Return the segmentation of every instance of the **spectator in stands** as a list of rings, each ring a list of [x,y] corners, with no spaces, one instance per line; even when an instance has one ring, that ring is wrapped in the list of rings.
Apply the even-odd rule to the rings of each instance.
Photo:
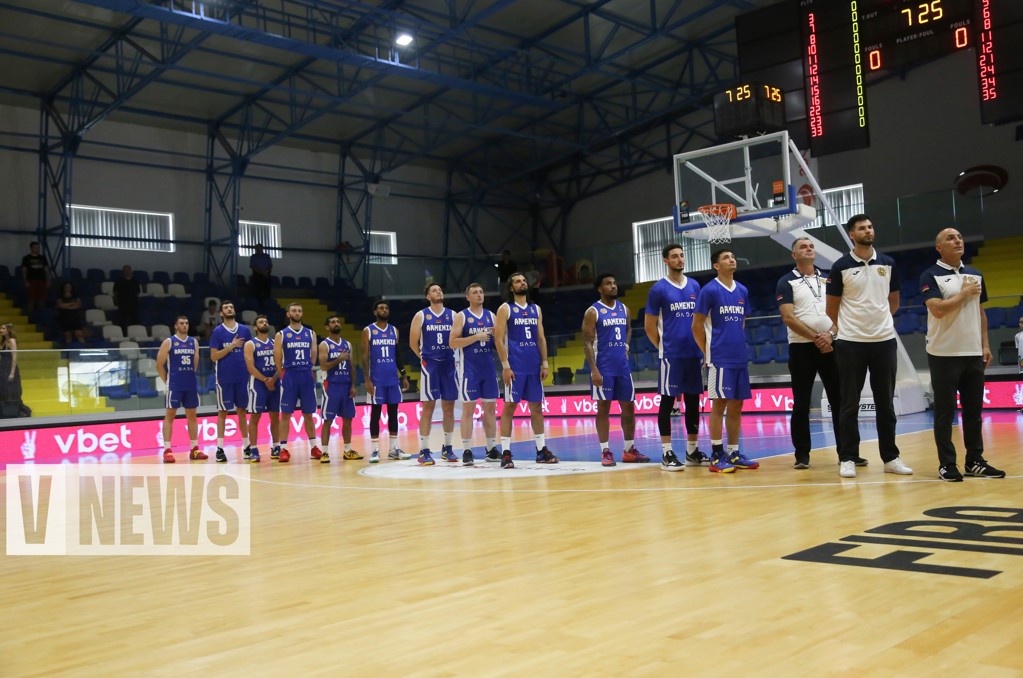
[[[81,307],[81,301],[74,286],[71,282],[64,282],[61,286],[61,293],[56,302],[57,310],[57,323],[64,335],[65,345],[70,345],[73,339],[79,343],[84,343],[83,326]]]
[[[17,363],[17,343],[14,325],[8,322],[0,325],[0,406],[3,416],[31,416],[31,411],[22,402],[22,387],[20,373]]]
[[[984,371],[992,360],[986,314],[980,306],[988,300],[983,276],[980,271],[963,263],[964,243],[961,234],[955,228],[945,228],[935,238],[935,248],[939,255],[938,261],[920,275],[920,289],[928,312],[926,349],[933,393],[934,424],[933,431],[939,462],[938,478],[944,481],[963,482],[963,475],[957,468],[955,447],[952,441],[952,426],[956,418],[957,391],[962,411],[961,425],[965,449],[965,475],[987,478],[1004,478],[1007,474],[989,465],[983,458],[982,415],[984,392]]]
[[[502,253],[501,259],[497,265],[497,272],[499,280],[499,286],[503,289],[512,273],[518,270],[516,262],[511,259],[511,253],[505,249]]]
[[[255,246],[255,252],[250,258],[249,266],[252,272],[251,279],[252,292],[259,302],[261,308],[263,307],[264,301],[270,297],[271,293],[271,288],[272,260],[269,254],[265,253],[263,244],[260,243]]]
[[[124,265],[122,271],[122,277],[114,282],[113,293],[114,300],[119,312],[120,323],[122,330],[126,332],[129,325],[140,324],[139,315],[139,297],[141,293],[141,286],[137,279],[133,278],[133,271],[131,265]]]
[[[30,312],[45,307],[48,289],[51,279],[50,268],[45,256],[41,254],[39,242],[34,241],[30,243],[30,253],[24,256],[22,260],[22,278],[27,291],[27,310]]]
[[[209,339],[214,328],[222,322],[218,306],[218,302],[214,299],[210,299],[206,310],[202,313],[199,325],[198,332],[201,339]]]

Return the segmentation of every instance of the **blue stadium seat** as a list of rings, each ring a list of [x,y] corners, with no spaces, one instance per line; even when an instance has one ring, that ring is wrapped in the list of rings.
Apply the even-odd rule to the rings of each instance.
[[[174,283],[181,284],[187,286],[191,283],[188,273],[184,272],[176,272],[173,274],[172,281]]]
[[[659,360],[654,352],[647,352],[638,355],[638,359],[637,361],[639,369],[644,370],[655,370],[659,369]]]
[[[774,361],[781,363],[787,363],[789,359],[789,345],[787,342],[775,343],[777,353],[777,357]]]
[[[765,325],[757,325],[752,332],[752,340],[754,344],[759,344],[773,341],[774,337],[773,329],[769,326]]]
[[[777,345],[773,343],[766,343],[756,347],[756,355],[752,362],[755,364],[766,364],[778,359]]]
[[[154,271],[152,277],[152,282],[163,284],[165,287],[172,282],[169,272],[165,271]]]
[[[999,307],[985,309],[987,317],[989,330],[1007,326],[1006,317],[1007,319],[1006,309]]]
[[[310,289],[310,290],[314,288],[313,282],[311,278],[306,276],[298,277],[298,287],[304,289]]]

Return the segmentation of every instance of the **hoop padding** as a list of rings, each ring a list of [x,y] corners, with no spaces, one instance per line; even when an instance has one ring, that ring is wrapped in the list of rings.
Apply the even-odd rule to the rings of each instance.
[[[702,206],[698,208],[706,225],[708,244],[731,244],[731,237],[730,224],[736,215],[736,207],[732,204],[723,203]]]

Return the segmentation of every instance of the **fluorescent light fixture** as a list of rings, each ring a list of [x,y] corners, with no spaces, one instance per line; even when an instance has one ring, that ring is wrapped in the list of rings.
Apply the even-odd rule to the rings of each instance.
[[[395,40],[396,44],[403,47],[410,45],[413,41],[412,35],[405,33],[400,33]]]

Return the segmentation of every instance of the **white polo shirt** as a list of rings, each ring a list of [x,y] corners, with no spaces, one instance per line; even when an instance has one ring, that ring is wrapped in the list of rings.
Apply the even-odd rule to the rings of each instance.
[[[816,333],[829,331],[833,323],[825,313],[826,278],[816,267],[813,274],[804,276],[798,269],[794,269],[779,280],[776,290],[776,302],[779,307],[783,304],[792,304],[794,315]],[[789,344],[813,343],[813,339],[808,339],[788,328],[787,332]]]
[[[983,355],[983,343],[981,333],[981,304],[987,301],[986,285],[979,270],[962,264],[957,269],[939,260],[935,264],[924,271],[920,278],[920,290],[925,300],[930,299],[947,299],[959,293],[964,283],[974,281],[981,284],[981,295],[970,298],[956,309],[947,313],[940,320],[928,309],[926,348],[928,354],[941,357],[978,356]]]
[[[870,260],[862,260],[852,252],[842,256],[833,266],[827,285],[827,295],[841,297],[838,318],[838,336],[840,340],[863,342],[882,342],[895,338],[896,334],[888,301],[889,293],[900,291],[900,284],[895,272],[895,264],[893,259],[872,249]]]

